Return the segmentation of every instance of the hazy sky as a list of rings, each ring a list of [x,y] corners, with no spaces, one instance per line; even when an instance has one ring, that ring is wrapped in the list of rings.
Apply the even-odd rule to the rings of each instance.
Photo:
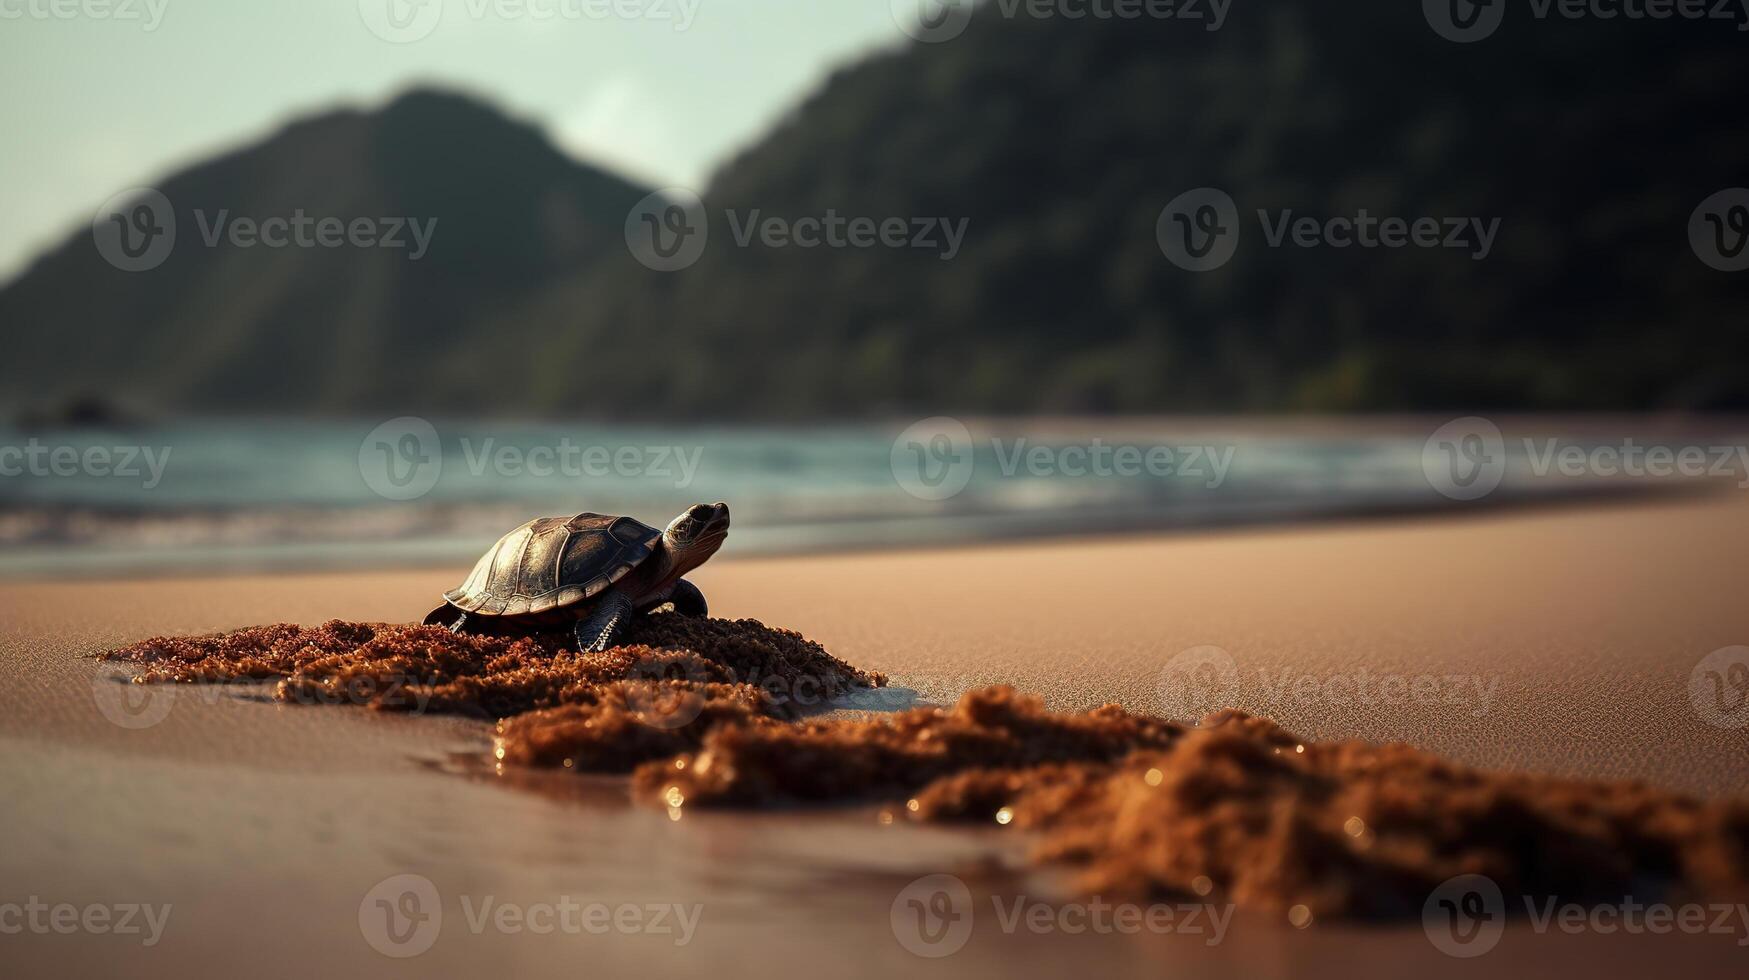
[[[0,0],[0,284],[37,252],[88,223],[94,210],[119,189],[146,184],[202,156],[266,135],[289,116],[342,102],[373,105],[416,81],[450,82],[491,97],[517,115],[543,123],[566,150],[650,181],[697,186],[719,160],[757,137],[838,63],[906,40],[895,20],[895,0]],[[372,27],[397,37],[425,35],[400,44],[381,38]]]

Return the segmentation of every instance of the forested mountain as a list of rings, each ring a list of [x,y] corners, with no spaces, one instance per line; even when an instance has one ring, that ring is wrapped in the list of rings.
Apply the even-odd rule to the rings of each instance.
[[[473,352],[494,342],[489,322],[567,274],[598,263],[609,251],[623,256],[622,215],[648,191],[561,155],[537,128],[507,119],[497,108],[458,94],[420,89],[372,112],[344,110],[299,120],[262,142],[151,183],[174,216],[173,223],[148,214],[142,229],[174,227],[174,242],[154,267],[129,272],[105,258],[90,227],[82,229],[0,293],[0,324],[7,352],[0,365],[11,400],[35,408],[85,394],[152,409],[219,412],[488,409],[503,392],[475,370]],[[147,241],[131,224],[137,205],[119,204],[136,248]]]
[[[8,387],[36,398],[97,385],[185,411],[490,411],[680,418],[820,418],[904,412],[1749,408],[1749,276],[1708,267],[1689,243],[1690,215],[1713,193],[1749,183],[1749,38],[1725,22],[1536,19],[1515,5],[1494,37],[1458,45],[1431,30],[1420,4],[1377,0],[1331,4],[1255,0],[1232,5],[1219,31],[1185,20],[1034,19],[1012,4],[986,3],[958,38],[886,52],[845,68],[702,189],[709,240],[694,265],[663,273],[641,265],[624,242],[629,214],[645,190],[561,158],[539,133],[458,96],[416,93],[379,112],[326,115],[158,185],[179,209],[439,216],[429,255],[414,263],[392,250],[178,248],[160,269],[131,275],[109,267],[84,231],[0,295]],[[1156,231],[1168,202],[1205,186],[1235,201],[1240,236],[1230,263],[1200,274],[1169,262]],[[1357,218],[1432,219],[1467,229],[1461,247],[1344,248],[1269,241],[1283,220]],[[904,244],[780,245],[759,230],[771,219],[901,220]],[[198,243],[194,219],[179,215],[180,234]]]

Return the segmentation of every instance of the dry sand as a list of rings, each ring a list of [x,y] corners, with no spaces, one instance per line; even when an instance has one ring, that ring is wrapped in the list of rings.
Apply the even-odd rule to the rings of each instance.
[[[101,679],[113,669],[76,658],[152,634],[205,632],[267,621],[414,620],[459,571],[424,572],[8,586],[0,597],[0,764],[5,780],[0,902],[170,902],[173,913],[157,946],[116,935],[0,935],[0,953],[32,975],[52,968],[149,974],[318,971],[335,975],[628,972],[659,976],[822,968],[849,974],[1085,971],[1380,975],[1549,972],[1589,960],[1607,973],[1645,972],[1679,962],[1718,973],[1748,955],[1736,935],[1669,936],[1536,933],[1520,922],[1479,962],[1444,957],[1418,927],[1290,926],[1240,915],[1219,945],[1202,936],[1003,933],[990,897],[1059,898],[1051,882],[980,868],[1013,852],[1003,834],[879,825],[873,812],[685,815],[625,806],[620,785],[559,774],[498,774],[475,765],[492,744],[482,723],[274,705],[257,693],[186,688],[149,696],[140,714],[119,707],[135,689]],[[1473,764],[1592,777],[1633,777],[1705,795],[1749,795],[1749,729],[1710,725],[1690,703],[1690,679],[1707,653],[1749,641],[1749,607],[1740,596],[1749,562],[1749,506],[1732,498],[1392,524],[821,558],[714,562],[697,576],[719,615],[752,616],[802,631],[847,661],[891,676],[876,706],[950,700],[969,687],[1002,682],[1043,694],[1054,708],[1085,708],[1109,701],[1185,719],[1233,703],[1313,738],[1401,739]],[[489,895],[501,903],[699,904],[703,918],[684,947],[672,935],[473,933],[466,913]],[[956,872],[971,885],[978,916],[968,946],[944,960],[918,959],[897,941],[888,912],[905,884],[930,872]],[[386,959],[360,932],[360,903],[380,880],[409,872],[432,880],[445,913],[434,947],[412,960]],[[490,782],[515,782],[542,793],[510,792]]]

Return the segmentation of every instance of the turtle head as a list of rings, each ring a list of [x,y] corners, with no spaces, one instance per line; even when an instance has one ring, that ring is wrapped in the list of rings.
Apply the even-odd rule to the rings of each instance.
[[[710,558],[720,547],[726,537],[730,524],[729,510],[725,502],[711,504],[695,504],[672,521],[663,533],[664,544],[670,550],[680,574],[684,574]]]

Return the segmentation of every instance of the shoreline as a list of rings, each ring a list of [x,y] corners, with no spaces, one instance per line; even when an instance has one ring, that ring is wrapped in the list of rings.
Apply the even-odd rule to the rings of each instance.
[[[901,434],[875,423],[778,429],[737,426],[684,430],[618,425],[594,431],[553,424],[439,420],[443,429],[426,426],[418,483],[399,488],[361,447],[368,421],[242,426],[235,420],[193,419],[127,435],[176,452],[160,483],[137,491],[116,472],[52,473],[33,465],[0,489],[0,581],[359,569],[413,569],[471,562],[504,530],[537,513],[622,512],[657,525],[698,498],[734,500],[737,520],[729,555],[831,555],[917,547],[1302,524],[1605,502],[1620,498],[1720,491],[1749,463],[1749,416],[1510,416],[1494,420],[1382,415],[1355,420],[1233,416],[942,420],[953,457],[928,460],[901,451],[920,421]],[[1696,450],[1711,442],[1733,450],[1725,465],[1624,467],[1625,445]],[[1498,466],[1478,492],[1451,483],[1461,477],[1451,425],[1496,447]],[[563,444],[615,451],[612,472],[558,467],[551,459]],[[42,435],[61,450],[110,453],[99,430]],[[1097,448],[1131,454],[1127,469],[1092,463]],[[685,452],[693,462],[677,470],[669,461]]]
[[[875,517],[827,523],[794,520],[783,527],[740,528],[742,541],[753,532],[755,544],[727,547],[717,562],[995,548],[1064,541],[1099,543],[1136,537],[1157,538],[1287,530],[1415,520],[1469,520],[1528,511],[1583,509],[1700,498],[1731,493],[1721,482],[1631,485],[1583,485],[1566,488],[1504,489],[1481,501],[1327,501],[1288,510],[1267,503],[1245,512],[1179,514],[1148,509],[1126,510],[999,513],[947,519]],[[404,538],[348,544],[340,541],[273,542],[232,547],[152,549],[68,547],[58,542],[0,550],[0,583],[101,581],[125,574],[131,580],[180,581],[218,574],[321,574],[419,572],[472,562],[485,539],[438,536],[425,539]],[[816,533],[819,528],[837,529],[838,535]]]

